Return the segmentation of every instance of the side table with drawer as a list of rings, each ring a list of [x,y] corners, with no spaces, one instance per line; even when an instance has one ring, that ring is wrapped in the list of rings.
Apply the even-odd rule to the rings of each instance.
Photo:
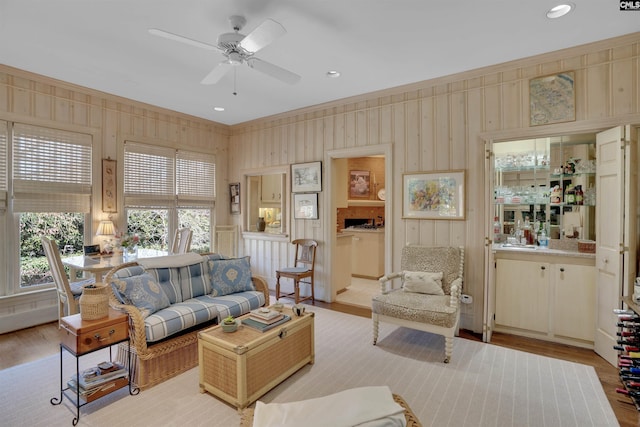
[[[131,360],[126,360],[127,377],[115,379],[107,382],[96,391],[88,395],[81,397],[81,393],[64,382],[63,363],[63,350],[74,356],[76,364],[75,377],[78,385],[80,374],[80,357],[102,349],[109,348],[109,360],[113,362],[112,345],[124,342],[129,343],[129,334],[128,315],[110,308],[107,317],[94,320],[83,320],[79,314],[63,317],[61,321],[60,364],[60,396],[49,399],[52,405],[61,405],[64,395],[76,406],[76,416],[71,423],[76,426],[80,416],[80,408],[86,404],[126,386],[129,386],[129,394],[134,395],[139,394],[139,389],[131,384]]]

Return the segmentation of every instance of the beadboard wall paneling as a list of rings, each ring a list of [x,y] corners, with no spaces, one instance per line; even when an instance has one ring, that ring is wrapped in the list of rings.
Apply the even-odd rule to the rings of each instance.
[[[409,243],[431,245],[465,245],[466,255],[464,292],[474,297],[474,304],[463,306],[462,327],[481,332],[483,320],[483,293],[485,270],[485,238],[489,230],[488,205],[485,190],[485,140],[515,138],[598,130],[624,123],[640,124],[639,94],[640,80],[640,32],[626,36],[432,80],[316,106],[232,126],[230,153],[230,180],[240,179],[241,167],[259,167],[322,160],[326,151],[391,143],[393,147],[393,176],[386,176],[386,185],[393,187],[392,218],[386,218],[386,226],[391,228],[392,264],[395,270],[400,266],[400,248]],[[467,172],[466,221],[402,220],[402,174],[410,172],[461,169]],[[569,70],[576,72],[576,122],[529,127],[529,79]],[[330,296],[330,275],[321,269],[332,249],[323,244],[334,224],[321,224],[324,234],[309,221],[291,221],[291,239],[306,237],[320,240],[316,278],[316,296],[323,300]],[[247,158],[252,146],[267,137],[284,139],[288,151],[277,158],[265,156]],[[289,242],[275,242],[269,251],[279,246],[280,262],[290,262],[292,256]],[[320,199],[320,209],[326,209],[330,202],[326,181]],[[254,260],[263,256],[257,247],[250,242],[244,244]],[[260,265],[261,274],[273,278],[272,265]]]

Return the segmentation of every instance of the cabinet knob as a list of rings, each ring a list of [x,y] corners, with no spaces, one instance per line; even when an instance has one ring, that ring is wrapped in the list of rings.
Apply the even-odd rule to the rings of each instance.
[[[560,269],[560,272],[564,272],[565,270],[562,266]]]
[[[547,268],[545,266],[541,266],[541,270],[545,270]]]

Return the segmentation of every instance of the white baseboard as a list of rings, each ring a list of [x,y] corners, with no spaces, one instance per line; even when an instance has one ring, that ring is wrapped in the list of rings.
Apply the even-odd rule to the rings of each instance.
[[[16,295],[0,298],[0,334],[10,332],[50,322],[57,320],[58,315],[57,296],[54,288],[46,290]]]

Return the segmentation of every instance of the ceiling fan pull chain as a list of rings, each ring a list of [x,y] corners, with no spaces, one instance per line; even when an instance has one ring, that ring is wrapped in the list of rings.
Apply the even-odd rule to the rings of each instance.
[[[233,95],[237,96],[236,83],[237,85],[237,67],[234,67],[234,88]]]

